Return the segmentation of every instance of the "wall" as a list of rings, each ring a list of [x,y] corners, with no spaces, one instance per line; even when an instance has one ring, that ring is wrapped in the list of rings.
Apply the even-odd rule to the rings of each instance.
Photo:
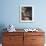
[[[33,28],[40,27],[41,28],[46,32],[46,0],[0,0],[0,32],[3,26],[3,28],[10,24],[12,24],[17,28],[22,28],[20,29],[26,28],[30,28],[28,27]],[[20,15],[19,9],[20,11],[20,5],[23,5],[21,4],[26,5],[24,4],[29,5],[33,5],[34,7],[34,15],[35,21],[30,23],[21,23],[19,20],[19,15],[20,17],[19,13]],[[39,25],[40,25],[41,26],[39,26]]]
[[[1,9],[0,13],[1,11],[0,18],[0,26],[1,24],[6,26],[10,24],[12,24],[17,28],[25,28],[34,27],[38,27],[40,25],[42,27],[46,28],[46,7],[45,3],[46,5],[46,0],[0,0],[1,7],[0,5],[1,8],[0,11]],[[34,15],[35,21],[30,23],[22,23],[19,21],[20,11],[19,13],[20,7],[20,5],[23,5],[21,4],[26,5],[33,5],[34,7]]]
[[[7,26],[7,25],[11,24],[15,25],[16,28],[25,28],[34,27],[38,27],[39,25],[46,28],[46,8],[45,3],[46,5],[46,0],[0,0],[1,4],[1,8],[0,21],[0,26],[2,24]],[[33,5],[34,7],[34,15],[35,21],[30,23],[22,23],[19,21],[20,11],[19,13],[20,8],[20,5],[23,5],[21,4],[26,5]]]

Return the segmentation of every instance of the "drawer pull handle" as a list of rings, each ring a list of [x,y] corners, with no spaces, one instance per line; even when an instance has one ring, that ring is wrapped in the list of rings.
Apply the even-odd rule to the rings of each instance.
[[[13,38],[8,38],[11,40],[13,40]]]
[[[8,39],[13,40],[11,38]]]
[[[35,40],[37,39],[33,39],[31,40]]]

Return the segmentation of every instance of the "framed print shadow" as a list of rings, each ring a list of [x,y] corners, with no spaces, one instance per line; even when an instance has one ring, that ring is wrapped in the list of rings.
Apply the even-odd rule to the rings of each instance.
[[[20,22],[33,22],[34,20],[34,7],[31,5],[21,5],[20,8]]]

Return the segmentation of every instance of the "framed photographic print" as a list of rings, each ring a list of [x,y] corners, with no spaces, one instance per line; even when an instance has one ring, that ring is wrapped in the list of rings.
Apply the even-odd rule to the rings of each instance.
[[[34,20],[34,7],[31,5],[21,5],[20,8],[20,22],[33,22]]]

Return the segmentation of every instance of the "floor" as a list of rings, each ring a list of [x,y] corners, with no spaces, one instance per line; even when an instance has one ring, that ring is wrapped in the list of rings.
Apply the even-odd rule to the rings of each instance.
[[[2,44],[0,44],[0,46],[2,46]]]

